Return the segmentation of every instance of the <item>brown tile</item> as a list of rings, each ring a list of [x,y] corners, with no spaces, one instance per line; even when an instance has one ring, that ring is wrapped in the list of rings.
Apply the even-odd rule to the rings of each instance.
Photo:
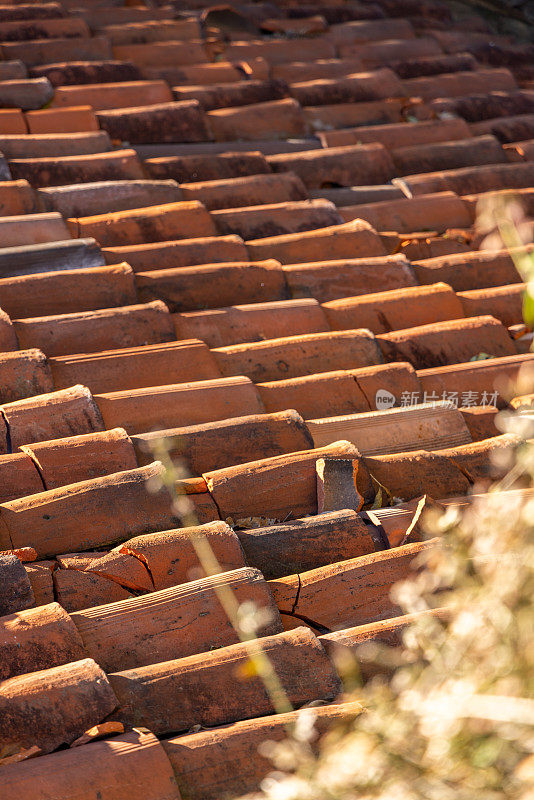
[[[75,355],[65,355],[50,359],[50,366],[56,388],[68,387],[80,381],[93,392],[107,392],[131,389],[190,380],[203,380],[222,377],[213,356],[204,342],[193,339],[189,340],[139,346]]]
[[[76,105],[91,105],[95,111],[125,107],[130,107],[135,104],[154,105],[173,101],[172,94],[167,84],[162,81],[133,81],[129,82],[88,84],[81,86],[62,86],[56,87],[52,104],[53,109]]]
[[[308,333],[329,331],[330,327],[324,314],[316,300],[309,298],[298,300],[285,300],[263,303],[255,303],[205,311],[189,312],[174,315],[174,322],[178,338],[198,337],[212,348],[241,343],[259,341],[275,338],[280,335],[289,336]],[[358,325],[350,327],[363,327]]]
[[[181,183],[216,181],[225,181],[229,179],[240,178],[251,175],[257,177],[262,174],[272,172],[262,152],[257,151],[253,152],[187,155],[149,158],[144,161],[145,168],[151,177],[159,179],[173,179]]]
[[[138,467],[132,443],[122,428],[112,430],[70,437],[32,444],[22,445],[20,449],[31,459],[40,477],[41,486],[26,494],[35,493],[94,478]]]
[[[132,800],[144,800],[148,788],[157,800],[178,800],[179,796],[175,778],[170,763],[157,739],[152,733],[135,731],[100,741],[93,742],[89,748],[79,747],[63,750],[42,758],[29,760],[22,765],[17,764],[9,768],[9,776],[4,773],[6,800],[34,793],[35,800],[44,800],[44,796],[35,795],[35,787],[48,783],[59,796],[65,796],[68,791],[86,792],[112,791],[124,793]],[[93,768],[98,763],[98,772]],[[117,770],[119,762],[123,768]]]
[[[334,204],[327,200],[320,199],[292,202],[284,202],[238,208],[214,210],[210,213],[218,230],[223,234],[238,234],[245,240],[252,240],[325,228],[342,223],[343,219]]]
[[[357,513],[351,510],[342,510],[259,528],[238,531],[238,535],[246,556],[248,563],[261,570],[266,579],[271,579],[302,572],[329,564],[374,552],[375,548],[367,527]]]
[[[246,375],[256,382],[277,380],[324,372],[328,370],[348,370],[369,365],[382,363],[381,352],[371,332],[364,329],[305,334],[276,338],[268,341],[233,345],[217,348],[212,350],[223,375]]]
[[[409,233],[415,231],[434,231],[443,233],[452,228],[470,227],[471,221],[471,215],[466,205],[461,198],[451,192],[443,192],[435,194],[383,201],[366,205],[346,206],[340,209],[340,214],[345,222],[355,219],[363,219],[367,221],[378,231],[396,231],[400,233]]]
[[[385,255],[385,249],[378,235],[370,225],[359,219],[345,224],[311,231],[253,240],[245,242],[251,259],[272,258],[286,265],[330,259],[352,259],[364,253],[369,257]]]
[[[7,403],[52,391],[54,387],[49,366],[44,355],[41,351],[34,349],[30,350],[18,350],[0,353],[0,403]]]
[[[34,347],[41,349],[47,356],[58,356],[84,352],[94,352],[168,342],[175,340],[175,335],[172,319],[165,304],[160,301],[155,301],[151,303],[115,308],[31,318],[15,321],[14,326],[21,347],[27,349]]]
[[[137,297],[132,270],[128,264],[122,263],[113,266],[45,272],[0,279],[0,306],[14,319],[94,310],[135,304]]]
[[[417,369],[421,369],[453,363],[467,362],[483,353],[492,357],[509,356],[517,352],[513,342],[504,326],[491,316],[481,316],[445,322],[438,322],[378,335],[377,337],[386,361],[409,361]]]
[[[147,300],[158,297],[163,300],[172,311],[183,311],[232,305],[234,303],[251,303],[266,300],[281,300],[287,298],[287,290],[283,272],[278,261],[271,259],[265,261],[249,262],[233,262],[218,264],[206,264],[193,267],[182,267],[174,269],[154,270],[136,275],[136,283],[140,299]]]
[[[83,156],[71,156],[48,158],[14,159],[10,162],[10,170],[15,179],[25,179],[36,188],[76,183],[111,180],[136,180],[144,177],[141,165],[134,150],[126,149]]]
[[[284,274],[293,297],[314,296],[320,303],[337,299],[374,293],[378,288],[382,291],[398,289],[418,285],[411,265],[403,255],[384,256],[378,254],[376,257],[360,258],[349,257],[333,261],[316,261],[309,263],[288,264],[284,266]],[[326,241],[324,250],[328,249]]]
[[[155,493],[149,493],[146,487],[146,480],[157,477],[163,469],[158,461],[148,466],[124,471],[71,484],[5,503],[0,506],[0,517],[8,527],[15,546],[23,544],[33,546],[40,557],[47,557],[75,550],[86,550],[124,540],[138,533],[173,527],[178,521],[171,511],[169,495],[165,489]]]
[[[387,150],[381,144],[366,144],[286,154],[271,156],[267,160],[275,172],[291,171],[298,175],[308,189],[316,189],[331,186],[351,186],[361,184],[385,184],[397,173]]]
[[[30,134],[47,134],[90,131],[97,131],[99,127],[91,105],[66,107],[61,109],[43,109],[27,112],[25,116]]]
[[[397,76],[389,69],[382,69],[375,72],[360,72],[350,75],[336,78],[317,80],[309,80],[291,84],[290,88],[292,96],[304,107],[311,106],[320,106],[339,103],[354,103],[375,101],[404,95],[402,85]]]
[[[168,102],[135,107],[99,110],[96,115],[100,127],[107,131],[112,140],[125,141],[134,144],[142,144],[158,142],[203,142],[212,138],[201,106],[196,98],[182,102]]]
[[[118,425],[124,426],[130,434],[215,421],[243,415],[263,413],[264,408],[256,389],[250,380],[244,377],[226,378],[133,390],[128,390],[102,394],[97,396],[98,405],[108,428]]]
[[[231,208],[241,208],[294,201],[301,201],[307,199],[307,192],[300,178],[290,172],[277,174],[262,174],[208,181],[196,181],[192,183],[182,183],[180,187],[185,200],[197,200],[205,205],[208,210]]]
[[[438,283],[428,286],[402,288],[332,301],[322,306],[332,329],[341,330],[359,328],[368,328],[375,333],[382,333],[403,328],[462,318],[465,314],[462,304],[448,284]]]
[[[197,475],[207,471],[241,463],[309,448],[313,441],[304,421],[294,410],[288,410],[270,414],[257,414],[171,429],[132,436],[139,465],[148,463],[153,459],[149,445],[164,436],[170,449],[171,458],[180,460],[191,474]]]
[[[78,218],[68,220],[69,227],[77,236],[84,237],[91,236],[97,239],[102,246],[106,247],[137,244],[142,244],[148,241],[165,241],[174,239],[203,237],[215,235],[216,231],[214,223],[209,214],[202,204],[196,201],[189,201],[142,208]]]
[[[90,727],[102,721],[117,706],[117,700],[104,672],[91,658],[84,658],[83,660],[15,677],[3,682],[0,687],[0,702],[3,712],[0,716],[0,734],[6,746],[28,748],[36,745],[43,754],[50,752],[62,745],[70,744]],[[30,715],[34,722],[29,730],[24,722]]]
[[[1,681],[20,675],[50,668],[59,665],[77,661],[86,657],[85,648],[74,624],[65,610],[55,602],[38,608],[25,610],[15,615],[10,615],[0,618],[0,628],[2,635],[0,670]]]
[[[356,448],[348,442],[340,441],[326,447],[292,453],[260,460],[205,473],[204,478],[223,518],[229,517],[237,521],[244,518],[257,516],[271,520],[283,521],[317,513],[317,498],[315,465],[316,459],[325,456],[352,458],[358,455]]]
[[[248,254],[243,241],[237,236],[202,237],[193,239],[186,239],[135,245],[124,245],[116,247],[103,248],[103,253],[108,263],[115,263],[126,260],[136,273],[151,270],[157,270],[225,262],[242,262],[247,260]]]
[[[2,405],[2,414],[9,427],[12,448],[25,444],[73,435],[73,433],[82,434],[104,430],[101,415],[88,389],[80,385],[67,389],[43,394]]]
[[[306,126],[301,107],[295,99],[286,99],[232,108],[219,109],[207,112],[208,122],[214,134],[216,141],[230,141],[234,139],[254,140],[258,138],[267,139],[276,139],[297,138],[306,134]]]
[[[144,725],[160,735],[174,731],[186,731],[194,725],[213,726],[231,723],[246,717],[270,713],[275,709],[259,675],[236,683],[236,678],[249,662],[248,645],[239,643],[214,651],[141,668],[114,673],[110,677],[110,682],[118,696],[120,707],[117,716],[135,726]],[[261,643],[263,651],[275,670],[287,698],[293,707],[318,699],[331,700],[341,691],[341,683],[332,663],[312,632],[305,628],[298,629],[262,638]]]
[[[281,632],[282,626],[268,586],[260,572],[248,567],[177,586],[148,595],[73,613],[71,617],[85,643],[88,652],[96,654],[102,667],[109,672],[145,666],[187,656],[236,643],[237,635],[215,593],[215,586],[228,586],[233,590],[239,602],[249,601],[271,612],[271,621],[261,628],[261,636],[270,635]]]

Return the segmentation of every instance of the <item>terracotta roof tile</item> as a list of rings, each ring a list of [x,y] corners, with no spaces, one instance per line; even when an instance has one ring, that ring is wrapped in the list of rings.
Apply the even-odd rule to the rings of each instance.
[[[419,145],[424,145],[436,142],[448,142],[461,139],[467,139],[470,135],[469,127],[465,121],[458,118],[453,118],[410,123],[403,122],[368,126],[363,125],[354,129],[346,129],[317,133],[324,147],[341,146],[377,142],[382,144],[389,149]]]
[[[28,350],[15,350],[11,352],[0,352],[0,402],[4,403],[18,400],[36,395],[48,393],[53,390],[52,378],[49,366],[43,353],[35,348]]]
[[[301,153],[275,155],[268,158],[269,163],[275,172],[292,171],[298,175],[308,189],[316,189],[325,186],[353,186],[364,182],[368,184],[383,184],[392,178],[396,173],[389,154],[381,144],[377,143],[308,151]]]
[[[354,21],[330,26],[327,38],[335,43],[337,47],[346,44],[356,44],[393,39],[414,39],[414,32],[412,26],[408,20],[400,19],[380,19],[365,21]]]
[[[152,271],[160,271],[172,268],[184,268],[196,264],[200,265],[223,262],[244,262],[248,257],[247,250],[241,238],[235,235],[229,236],[214,236],[150,243],[145,243],[138,245],[125,245],[103,248],[103,253],[107,262],[113,264],[125,259],[135,272]]]
[[[97,111],[96,115],[100,127],[107,131],[113,140],[125,140],[134,144],[157,142],[197,142],[207,141],[212,138],[202,108],[197,99],[184,99],[183,102],[167,102],[136,107],[122,108],[101,111]]]
[[[307,81],[291,84],[291,94],[304,106],[319,106],[338,103],[353,103],[374,101],[392,97],[400,97],[403,93],[402,85],[396,75],[390,69],[383,69],[375,72],[363,72],[337,78]]]
[[[96,656],[100,665],[108,672],[139,667],[204,652],[211,647],[221,647],[236,643],[237,636],[217,598],[214,587],[229,584],[240,602],[247,600],[256,603],[259,608],[266,607],[271,613],[271,621],[262,627],[261,636],[281,633],[282,627],[269,587],[259,571],[246,567],[187,583],[147,595],[76,612],[71,617],[81,636],[88,652]]]
[[[139,67],[154,66],[163,67],[168,66],[187,65],[206,62],[208,58],[202,41],[161,41],[157,42],[124,44],[112,46],[113,58],[120,60],[129,60]],[[170,87],[167,94],[171,94]]]
[[[25,117],[29,134],[48,134],[76,132],[98,131],[99,127],[94,112],[89,105],[83,106],[73,106],[60,109],[43,109],[26,112]]]
[[[474,318],[432,323],[376,336],[386,360],[409,361],[416,369],[420,369],[454,363],[467,362],[484,352],[494,357],[514,355],[517,351],[505,327],[497,320],[490,316],[483,316]]]
[[[119,427],[113,430],[81,435],[70,436],[66,438],[32,444],[22,445],[19,449],[31,459],[41,480],[41,486],[28,494],[38,493],[43,489],[48,490],[58,488],[67,484],[104,476],[116,472],[138,467],[132,443],[124,430]]]
[[[515,188],[519,189],[527,188],[533,183],[534,167],[529,161],[525,163],[499,164],[466,167],[458,169],[412,175],[399,179],[394,179],[394,183],[402,180],[402,184],[414,195],[425,194],[448,190],[463,195]]]
[[[5,80],[0,81],[0,104],[6,108],[19,108],[23,110],[27,110],[38,109],[52,100],[54,94],[54,90],[47,78],[43,78],[33,79]],[[5,49],[3,43],[1,48]]]
[[[496,318],[507,326],[522,322],[522,301],[526,285],[520,283],[499,287],[478,289],[457,293],[462,305],[466,316],[475,316],[488,314]]]
[[[184,199],[201,201],[208,210],[231,208],[240,208],[244,211],[247,206],[261,206],[267,204],[306,200],[308,195],[301,179],[291,172],[275,174],[266,171],[266,174],[254,174],[244,177],[230,177],[218,180],[201,181],[197,180],[193,183],[182,183],[181,188]]]
[[[248,241],[246,243],[249,256],[254,259],[265,258],[277,259],[282,264],[308,263],[314,260],[323,260],[327,258],[342,259],[351,259],[364,254],[368,257],[384,255],[385,249],[376,231],[367,223],[361,220],[355,220],[347,223],[306,232],[289,234]]]
[[[61,553],[93,548],[126,539],[138,533],[172,527],[177,521],[171,510],[169,498],[165,489],[153,495],[147,491],[145,483],[150,476],[158,475],[162,468],[158,461],[149,466],[123,471],[106,476],[89,479],[5,503],[0,506],[0,517],[7,527],[15,546],[28,545],[34,547],[40,557],[54,556]],[[109,514],[114,518],[114,525],[110,529]],[[74,492],[70,490],[72,486],[76,487]]]
[[[111,48],[109,40],[104,36],[88,38],[66,38],[42,39],[20,42],[2,42],[2,53],[5,59],[21,59],[29,67],[42,64],[53,63],[63,60],[99,60],[111,58]]]
[[[97,352],[66,355],[48,359],[56,388],[65,388],[79,381],[96,393],[133,389],[190,380],[200,380],[215,379],[222,376],[215,359],[204,342],[197,339],[191,339],[182,341],[171,341],[161,344],[151,344],[110,350],[102,349]],[[141,332],[140,322],[134,318],[130,321],[135,332]],[[84,336],[77,345],[81,346],[85,340]]]
[[[52,270],[58,271],[71,269],[103,266],[105,262],[101,249],[93,238],[74,239],[58,242],[52,242],[35,245],[25,245],[18,247],[6,247],[0,248],[0,278],[17,276]]]
[[[323,372],[327,370],[347,370],[369,365],[383,363],[380,349],[372,333],[364,328],[356,330],[312,333],[277,338],[265,341],[231,345],[217,348],[212,350],[223,375],[246,375],[256,382],[278,380]],[[512,343],[508,352],[516,352]]]
[[[41,158],[11,159],[10,164],[10,169],[14,178],[27,179],[32,186],[45,188],[49,186],[97,181],[116,180],[136,180],[144,177],[141,165],[134,150],[126,149],[88,155]]]
[[[42,158],[96,154],[111,150],[111,143],[108,135],[103,131],[94,132],[39,134],[30,134],[26,136],[0,136],[0,147],[7,159]]]
[[[216,347],[275,338],[281,334],[288,336],[316,332],[327,332],[330,328],[327,319],[316,300],[309,298],[293,300],[282,300],[264,303],[255,303],[205,311],[187,312],[173,315],[178,337],[194,336],[201,339],[211,347]]]
[[[91,105],[96,111],[130,106],[134,103],[141,103],[145,105],[156,105],[172,101],[172,94],[166,83],[162,81],[123,81],[125,82],[87,84],[80,86],[59,86],[55,88],[54,97],[51,107],[61,107],[77,105]]]
[[[341,59],[333,58],[310,61],[298,61],[273,65],[271,69],[271,73],[273,77],[290,83],[295,83],[304,81],[330,79],[341,77],[358,72],[362,71],[362,64],[359,58],[353,57],[354,58]]]
[[[368,328],[375,333],[383,333],[404,328],[408,323],[409,327],[462,318],[466,313],[461,301],[446,283],[437,283],[429,286],[409,287],[344,298],[323,304],[323,308],[331,327],[338,330],[353,329],[359,327]]]
[[[124,391],[105,393],[97,396],[98,405],[108,428],[119,424],[123,425],[129,433],[139,433],[149,430],[161,430],[166,428],[210,422],[242,415],[260,413],[264,410],[255,386],[247,377],[232,377]]]
[[[172,321],[167,308],[160,300],[151,303],[113,308],[15,320],[14,327],[21,348],[39,347],[47,356],[58,356],[82,352],[92,352],[172,341],[175,337]]]
[[[237,520],[253,516],[279,520],[293,519],[310,514],[317,514],[317,499],[315,465],[316,459],[325,456],[353,458],[359,455],[356,447],[347,441],[339,441],[325,447],[286,454],[204,473],[208,489],[215,501],[222,517]]]
[[[70,613],[89,607],[105,603],[111,603],[127,599],[133,594],[114,581],[108,580],[98,575],[82,572],[76,569],[61,569],[53,572],[52,577],[54,594],[61,606]]]
[[[351,510],[342,510],[253,529],[238,532],[239,539],[243,548],[248,562],[259,568],[267,579],[277,578],[301,572],[374,552],[375,548],[367,527],[357,513]]]
[[[405,539],[422,493],[464,508],[502,472],[515,437],[499,435],[494,422],[499,408],[531,405],[532,333],[521,321],[522,285],[511,253],[477,250],[487,244],[475,224],[477,204],[496,191],[504,202],[515,192],[529,223],[534,211],[531,167],[533,48],[496,34],[479,15],[458,13],[439,0],[410,0],[292,5],[246,4],[235,9],[207,7],[203,0],[147,6],[64,1],[0,6],[0,180],[0,379],[0,559],[15,566],[26,593],[0,622],[0,703],[13,692],[3,731],[14,748],[39,743],[46,750],[107,736],[135,723],[167,736],[197,724],[224,726],[163,741],[139,731],[2,767],[7,800],[56,794],[87,800],[103,791],[139,800],[212,800],[255,791],[270,767],[257,747],[267,736],[278,740],[297,713],[260,717],[273,711],[258,678],[236,684],[234,672],[248,658],[214,590],[227,585],[241,602],[264,605],[270,620],[260,632],[294,705],[334,698],[340,687],[334,660],[364,641],[396,643],[405,622],[389,593],[394,580],[416,574],[415,555],[428,548],[417,528]],[[177,504],[160,484],[165,468],[153,460],[163,437],[178,463]],[[200,532],[208,538],[224,571],[205,579],[194,545]],[[319,729],[359,711],[358,705],[319,708]],[[379,504],[379,488],[407,501],[369,516],[350,510]],[[201,527],[183,529],[179,509],[186,505]],[[92,665],[107,707],[79,663]],[[364,680],[377,673],[363,663]]]
[[[137,299],[133,274],[129,264],[123,263],[105,267],[93,267],[71,270],[61,270],[54,272],[43,272],[0,279],[0,305],[11,317],[16,319],[74,312],[83,312],[101,308],[107,308],[134,305]]]
[[[0,133],[3,135],[23,135],[27,133],[27,129],[24,115],[21,109],[0,109]],[[0,79],[2,75],[0,71]]]
[[[312,419],[366,411],[375,409],[377,392],[383,390],[392,394],[396,405],[400,404],[403,392],[418,394],[422,389],[412,365],[406,363],[363,367],[358,369],[334,371],[258,384],[257,388],[267,411],[273,412],[288,408],[295,408],[305,419]]]
[[[12,216],[22,214],[27,214],[36,211],[36,199],[33,191],[26,180],[0,182],[1,201],[0,199],[0,216]]]
[[[24,495],[33,494],[42,490],[42,483],[35,465],[30,457],[25,453],[15,453],[7,455],[0,455],[0,503],[15,499]]]
[[[319,199],[293,202],[283,202],[229,209],[213,210],[211,216],[217,228],[221,234],[238,234],[245,240],[258,239],[324,228],[342,223],[343,219],[334,204],[327,200]]]
[[[367,555],[319,568],[300,574],[300,589],[295,607],[291,607],[296,587],[296,575],[274,580],[270,582],[277,604],[282,614],[308,619],[323,634],[333,629],[364,624],[397,615],[400,609],[389,595],[392,584],[414,575],[417,570],[417,555],[432,546],[432,542],[413,544]],[[353,590],[349,594],[346,589],[350,585]]]
[[[418,230],[431,230],[443,233],[451,228],[469,228],[471,224],[471,215],[465,203],[458,196],[451,192],[442,192],[429,195],[421,195],[416,197],[382,201],[365,205],[349,205],[340,209],[340,214],[344,221],[348,222],[354,219],[363,219],[369,222],[377,231],[392,230],[402,233],[407,233]],[[424,150],[424,147],[404,148],[404,150]]]
[[[313,438],[315,446],[323,446],[339,439],[344,438],[354,443],[362,455],[376,455],[394,452],[403,452],[420,448],[434,450],[455,445],[461,445],[471,442],[471,437],[461,412],[445,401],[361,413],[306,421]]]
[[[410,262],[403,255],[384,256],[380,255],[363,258],[352,258],[347,246],[347,258],[330,261],[314,261],[307,263],[286,264],[282,269],[293,297],[313,296],[320,302],[373,293],[376,289],[389,290],[418,285]],[[332,253],[333,245],[326,239],[324,249],[328,254]],[[315,255],[324,255],[316,251]]]
[[[128,21],[102,25],[95,28],[96,32],[109,38],[113,46],[126,44],[169,41],[175,41],[196,39],[200,37],[199,21],[192,17],[180,19],[167,19],[138,21]]]
[[[74,431],[78,434],[97,432],[104,429],[100,413],[88,389],[79,385],[69,388],[3,404],[1,408],[3,417],[8,426],[11,446],[15,448],[25,444],[70,436]]]
[[[207,86],[199,85],[173,85],[173,94],[176,100],[182,101],[196,99],[204,110],[208,111],[219,108],[244,106],[255,103],[274,101],[290,96],[289,86],[283,80],[254,80],[225,83],[213,83]]]
[[[222,786],[232,794],[256,790],[260,783],[272,770],[272,761],[261,753],[260,743],[266,740],[281,741],[286,737],[286,725],[293,723],[298,719],[299,711],[239,722],[212,730],[171,738],[163,741],[162,745],[177,774],[180,788],[192,800],[218,800]],[[316,727],[322,734],[334,721],[350,719],[361,711],[358,703],[347,703],[339,705],[318,706],[314,711]]]
[[[210,127],[214,134],[216,141],[230,141],[234,139],[254,140],[259,137],[267,139],[279,139],[294,138],[305,135],[306,131],[305,121],[301,107],[296,100],[288,98],[268,102],[258,103],[240,107],[219,109],[207,112],[206,116]]]
[[[180,800],[173,771],[161,745],[152,733],[135,731],[104,741],[91,743],[88,747],[78,747],[61,751],[45,757],[10,766],[4,776],[5,782],[6,800],[10,800],[29,792],[34,792],[35,800],[44,800],[45,795],[36,787],[44,786],[43,781],[52,781],[53,789],[61,796],[72,790],[80,792],[80,800],[89,800],[91,794],[101,790],[105,786],[117,792],[126,792],[130,800],[145,800],[148,786],[153,800]],[[93,767],[97,761],[99,768],[97,772]]]
[[[249,658],[246,644],[239,643],[216,651],[111,674],[109,679],[121,706],[114,716],[134,726],[145,725],[159,735],[172,732],[186,731],[197,723],[205,727],[225,724],[245,718],[273,712],[272,705],[260,677],[254,677],[236,691],[235,675],[244,667]],[[304,627],[262,638],[262,647],[273,666],[291,704],[297,707],[315,700],[332,700],[340,693],[341,683],[332,663],[312,632]]]
[[[267,300],[282,300],[288,297],[284,275],[279,262],[274,259],[268,259],[264,261],[246,262],[229,262],[218,264],[205,264],[193,267],[183,267],[137,273],[136,282],[140,299],[149,300],[156,298],[162,299],[171,311],[187,311],[205,308],[216,308],[222,305],[228,306],[234,303],[252,303]]]
[[[151,203],[158,205],[181,201],[182,192],[174,180],[153,181],[149,180],[119,180],[117,181],[104,181],[37,189],[37,197],[47,210],[58,210],[66,217],[82,217],[104,212],[108,213],[143,207]]]
[[[45,77],[49,79],[53,86],[89,84],[141,80],[143,76],[138,68],[130,62],[109,60],[100,61],[63,61],[31,67],[30,72],[31,77]]]
[[[79,661],[11,678],[0,683],[0,704],[3,712],[0,718],[0,733],[6,745],[25,747],[37,746],[43,754],[50,752],[63,744],[70,744],[89,727],[102,721],[117,706],[117,700],[105,674],[95,661],[86,657]],[[33,720],[31,728],[26,727],[23,735],[24,722],[29,716]]]
[[[23,674],[47,669],[85,658],[85,648],[76,628],[70,617],[60,605],[55,602],[38,608],[33,608],[0,618],[0,629],[2,633],[2,659],[0,667],[0,677],[4,680]]]
[[[129,244],[139,244],[150,241],[163,241],[180,238],[215,236],[216,231],[215,224],[203,205],[197,201],[188,201],[128,210],[72,219],[68,220],[69,227],[76,235],[97,237],[102,246],[119,246]]]
[[[270,173],[271,169],[262,153],[258,151],[254,152],[188,155],[182,156],[173,156],[147,159],[143,164],[151,177],[156,178],[171,178],[183,183],[196,182],[226,181],[230,179],[235,179],[251,175],[257,177],[261,174]]]
[[[486,135],[453,142],[447,142],[413,146],[396,149],[391,152],[392,158],[399,175],[414,174],[422,171],[429,172],[435,171],[440,169],[445,170],[476,166],[487,164],[495,164],[506,161],[506,156],[500,144],[494,136]]]
[[[423,284],[433,283],[437,280],[441,280],[447,283],[456,291],[463,291],[481,288],[489,288],[506,284],[519,282],[520,277],[513,262],[512,255],[505,251],[474,251],[466,253],[460,253],[427,259],[419,262],[413,262],[412,266],[419,282]]]
[[[461,72],[476,70],[479,66],[477,60],[470,52],[448,55],[440,54],[417,57],[413,57],[408,54],[402,59],[391,64],[391,67],[401,79],[407,79],[446,73]]]

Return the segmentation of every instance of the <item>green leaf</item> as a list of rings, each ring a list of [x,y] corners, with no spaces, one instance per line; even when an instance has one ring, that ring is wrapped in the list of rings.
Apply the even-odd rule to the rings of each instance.
[[[522,311],[525,324],[529,326],[530,328],[534,328],[534,297],[530,292],[526,291],[523,296],[523,306]]]

